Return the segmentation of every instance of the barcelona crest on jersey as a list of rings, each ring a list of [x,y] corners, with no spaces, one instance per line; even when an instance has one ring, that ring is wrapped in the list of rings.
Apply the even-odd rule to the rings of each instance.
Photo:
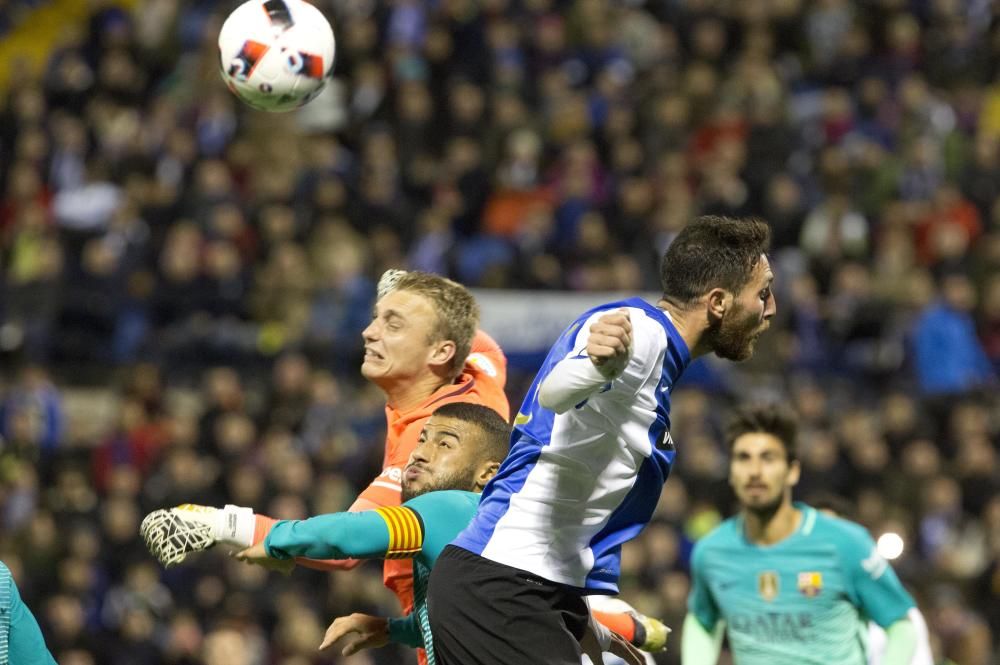
[[[798,588],[801,593],[808,597],[816,597],[821,591],[823,586],[822,575],[820,572],[800,572],[798,575]]]

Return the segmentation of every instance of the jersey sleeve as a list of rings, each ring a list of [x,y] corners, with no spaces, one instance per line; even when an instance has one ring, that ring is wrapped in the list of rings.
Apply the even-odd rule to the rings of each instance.
[[[912,598],[902,585],[888,561],[878,553],[875,543],[861,526],[851,525],[851,529],[845,530],[841,538],[841,552],[844,562],[846,577],[858,606],[866,616],[880,626],[886,628],[898,620],[906,618],[909,611],[915,604]]]
[[[56,665],[56,662],[47,648],[39,626],[34,616],[22,600],[13,579],[8,577],[10,597],[10,630],[8,639],[9,657],[9,662],[27,665]]]
[[[411,509],[403,507],[386,507],[358,513],[335,513],[302,520],[289,520],[278,522],[271,530],[264,542],[268,556],[280,559],[299,557],[319,559],[370,558],[411,558],[420,552],[423,541],[423,528],[419,515]]]
[[[413,648],[424,648],[423,634],[420,628],[418,620],[415,613],[412,612],[402,617],[393,617],[388,619],[388,625],[389,641],[404,644]]]
[[[607,314],[615,312],[618,308],[611,308],[594,313],[581,323],[575,324],[568,333],[576,336],[571,349],[552,369],[539,386],[539,402],[558,413],[562,413],[598,393],[614,399],[625,401],[633,398],[649,378],[659,360],[662,350],[660,341],[664,334],[661,326],[649,318],[640,308],[629,308],[629,315],[632,326],[632,344],[629,359],[622,371],[610,379],[604,376],[591,361],[586,351],[592,325]]]
[[[666,342],[666,333],[662,325],[640,309],[632,308],[630,319],[633,327],[632,340],[632,353],[628,364],[618,381],[620,385],[618,394],[627,399],[634,397],[649,380],[659,382]]]
[[[418,515],[423,529],[422,545],[428,564],[432,565],[438,554],[468,526],[475,514],[478,503],[478,496],[467,492],[446,490],[426,493],[407,502],[403,505]]]
[[[712,594],[709,584],[705,561],[706,552],[704,542],[696,544],[692,554],[691,565],[691,588],[688,599],[688,611],[706,631],[711,633],[714,629],[721,616],[719,609]]]

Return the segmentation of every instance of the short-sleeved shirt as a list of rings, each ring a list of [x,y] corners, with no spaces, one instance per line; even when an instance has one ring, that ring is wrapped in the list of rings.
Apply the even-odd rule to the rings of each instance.
[[[691,359],[690,352],[666,312],[636,297],[596,307],[577,318],[554,344],[530,388],[514,424],[510,453],[485,489],[476,518],[453,544],[492,561],[530,572],[545,579],[595,593],[617,593],[621,545],[637,535],[650,520],[676,453],[670,433],[670,392]],[[586,353],[591,325],[605,314],[622,309],[628,310],[632,327],[632,351],[624,371],[574,407],[558,414],[540,405],[539,388],[562,363],[592,364]]]
[[[692,557],[692,588],[687,608],[707,630],[713,630],[718,620],[723,620],[737,665],[866,665],[868,619],[885,628],[904,617],[915,604],[864,528],[854,523],[820,513],[812,507],[796,503],[802,514],[800,525],[794,533],[777,544],[765,546],[752,543],[745,536],[743,519],[739,516],[727,520],[696,544]]]

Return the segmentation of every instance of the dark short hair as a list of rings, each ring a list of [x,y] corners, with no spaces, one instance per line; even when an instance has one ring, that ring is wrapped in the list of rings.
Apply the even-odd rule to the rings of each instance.
[[[665,252],[661,265],[661,283],[665,299],[678,305],[690,304],[714,288],[722,288],[736,294],[748,283],[761,255],[766,253],[770,244],[770,229],[766,223],[756,218],[734,218],[719,216],[700,216],[683,228]]]
[[[502,462],[508,453],[511,433],[511,427],[503,417],[498,414],[495,410],[480,404],[465,402],[455,402],[440,406],[432,413],[432,417],[437,416],[451,418],[473,424],[482,432],[483,436],[479,441],[487,460]]]
[[[775,437],[781,442],[785,450],[788,461],[791,462],[797,459],[797,418],[789,407],[779,404],[762,404],[742,407],[737,409],[726,430],[726,440],[728,449],[731,453],[735,442],[742,435],[752,433],[764,433]]]

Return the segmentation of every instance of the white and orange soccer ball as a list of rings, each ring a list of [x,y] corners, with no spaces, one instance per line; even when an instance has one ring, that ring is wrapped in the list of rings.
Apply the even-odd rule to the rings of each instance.
[[[254,109],[275,112],[288,111],[299,107],[316,97],[323,88],[332,69],[335,55],[335,37],[330,24],[318,9],[304,0],[249,0],[232,11],[221,28],[219,39],[221,73],[230,90]]]

